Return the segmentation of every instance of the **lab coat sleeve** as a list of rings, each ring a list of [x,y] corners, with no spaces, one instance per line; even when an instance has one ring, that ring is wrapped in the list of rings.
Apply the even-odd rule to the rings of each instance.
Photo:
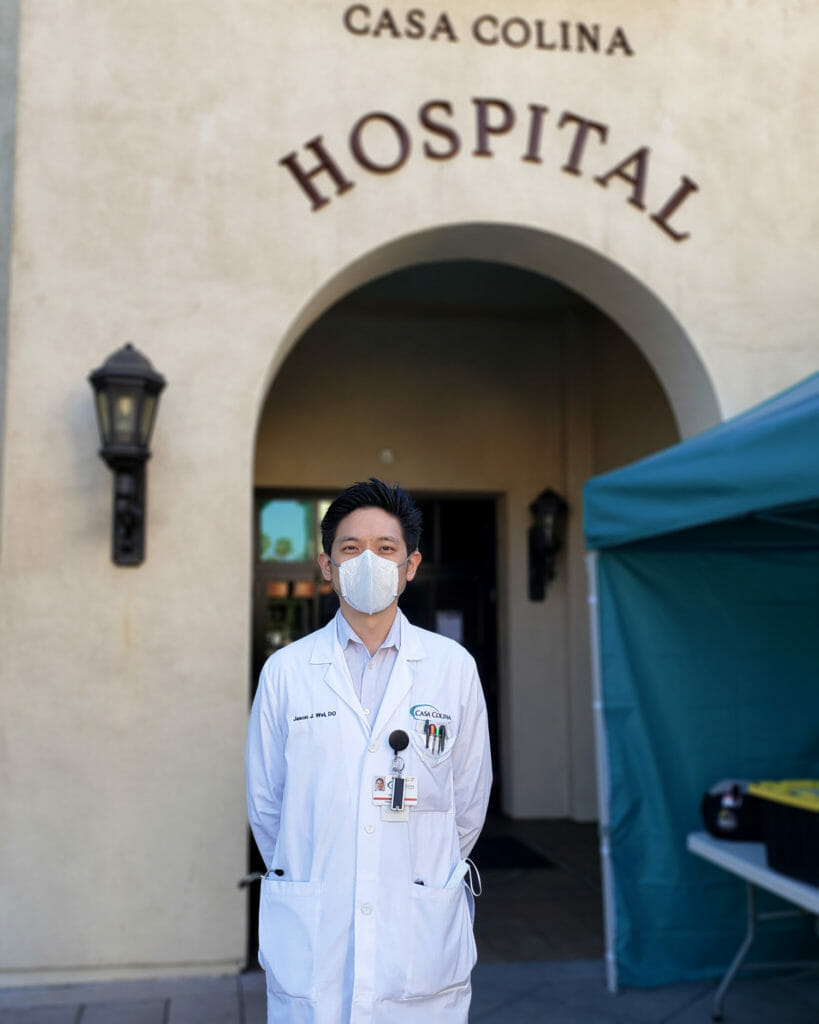
[[[453,762],[455,813],[462,858],[466,857],[475,845],[485,820],[492,780],[491,758],[486,707],[483,692],[473,660],[468,658],[463,669],[464,703],[462,707],[460,732],[452,754]]]
[[[285,759],[284,755],[285,737],[281,722],[280,710],[276,705],[275,674],[269,660],[262,671],[250,714],[246,755],[246,769],[248,816],[254,838],[267,868],[271,868],[277,840],[285,775]]]

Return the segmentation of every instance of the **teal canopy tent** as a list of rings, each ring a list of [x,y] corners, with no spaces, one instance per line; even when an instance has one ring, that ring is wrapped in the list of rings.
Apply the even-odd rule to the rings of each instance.
[[[683,443],[587,483],[584,498],[584,526],[589,555],[601,831],[606,897],[607,964],[609,987],[657,985],[718,974],[729,963],[744,930],[743,883],[686,852],[686,834],[702,828],[699,808],[702,794],[719,779],[819,778],[819,372],[780,395]],[[790,956],[809,939],[807,928],[790,922],[771,925],[754,950],[767,959]]]

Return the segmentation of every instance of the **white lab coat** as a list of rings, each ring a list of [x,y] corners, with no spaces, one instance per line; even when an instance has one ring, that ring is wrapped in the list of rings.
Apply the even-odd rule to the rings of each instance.
[[[247,760],[249,818],[256,842],[270,872],[262,881],[260,908],[260,961],[267,974],[268,1024],[466,1024],[471,993],[470,975],[476,955],[463,863],[483,825],[492,780],[485,703],[473,659],[457,642],[415,627],[403,617],[401,644],[374,727],[356,698],[334,623],[273,654],[263,668],[250,719]],[[372,796],[375,776],[390,774],[393,756],[387,737],[398,728],[408,733],[411,745],[403,752],[405,777],[417,777],[418,798],[407,822],[383,821]],[[422,731],[425,721],[447,725],[444,751],[433,754]]]

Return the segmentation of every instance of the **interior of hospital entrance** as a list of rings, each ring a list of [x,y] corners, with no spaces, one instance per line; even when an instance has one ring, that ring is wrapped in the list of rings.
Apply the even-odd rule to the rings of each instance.
[[[266,656],[330,620],[338,602],[316,569],[321,515],[336,492],[354,480],[375,476],[404,486],[423,508],[422,567],[399,604],[414,624],[448,634],[463,644],[477,660],[489,712],[495,781],[487,823],[474,855],[484,884],[476,915],[476,935],[481,962],[601,958],[604,948],[586,579],[580,497],[585,479],[675,443],[680,435],[668,398],[638,344],[587,298],[540,274],[497,262],[461,259],[414,263],[349,290],[306,329],[276,372],[259,420],[255,462],[252,692]],[[529,547],[537,500],[545,491],[558,495],[566,505],[552,572],[533,560]],[[254,966],[257,910],[251,888],[248,930],[248,966]],[[249,872],[260,870],[262,861],[250,840]]]

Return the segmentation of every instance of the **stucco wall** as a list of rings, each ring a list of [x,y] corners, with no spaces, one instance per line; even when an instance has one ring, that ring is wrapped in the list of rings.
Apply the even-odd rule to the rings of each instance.
[[[306,327],[338,296],[377,273],[419,260],[477,255],[541,271],[575,288],[615,320],[647,355],[685,434],[756,401],[816,369],[813,263],[818,198],[814,187],[817,7],[807,2],[738,2],[694,8],[674,2],[607,4],[588,18],[623,28],[634,55],[479,44],[470,34],[473,4],[449,5],[458,42],[352,34],[341,23],[343,5],[309,2],[43,0],[21,6],[11,285],[5,377],[0,556],[0,805],[5,841],[0,850],[0,964],[7,981],[145,970],[228,969],[243,955],[244,902],[234,886],[245,860],[241,765],[248,673],[251,501],[257,416],[277,370]],[[109,564],[110,476],[99,460],[87,373],[128,339],[167,377],[148,474],[148,561],[135,571]],[[391,174],[368,171],[349,149],[352,128],[374,110],[388,112],[409,134],[412,149]],[[282,160],[319,136],[353,185],[316,212]],[[446,151],[448,138],[420,128],[418,110],[434,99],[450,105],[435,111],[462,140],[458,153],[444,160],[425,155],[424,142]],[[359,139],[371,164],[394,161],[397,136],[384,120],[369,120]],[[554,0],[521,0],[514,15],[556,30],[569,13]],[[698,184],[668,222],[687,238],[678,242],[654,220],[686,178]],[[529,462],[510,485],[509,533],[520,534]],[[514,128],[486,136],[483,156],[475,125],[479,110],[493,118],[515,112]],[[566,113],[607,127],[589,130],[583,154],[574,150],[579,122]],[[535,152],[531,105],[546,107]],[[603,184],[596,182],[635,152],[643,156]],[[521,573],[522,558],[511,554],[507,572]]]
[[[17,93],[17,67],[19,8],[18,0],[4,0],[0,5],[0,508],[2,504],[2,472],[5,399],[5,369],[6,363],[12,223],[12,202],[14,179],[15,116]]]

